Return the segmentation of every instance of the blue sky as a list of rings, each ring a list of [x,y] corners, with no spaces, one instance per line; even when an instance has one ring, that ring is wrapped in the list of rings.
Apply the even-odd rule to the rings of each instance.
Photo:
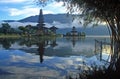
[[[48,4],[47,6],[43,7],[38,6],[35,2],[35,0],[0,0],[0,20],[17,20],[25,18],[25,17],[37,15],[39,14],[39,9],[42,8],[43,10],[43,14],[55,14],[62,13],[66,13],[66,9],[67,8],[63,7],[62,8],[63,2],[53,2]]]

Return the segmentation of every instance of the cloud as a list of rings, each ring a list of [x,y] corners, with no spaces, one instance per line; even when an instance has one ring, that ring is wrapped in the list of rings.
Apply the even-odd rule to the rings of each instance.
[[[13,73],[12,75],[2,76],[0,77],[3,79],[14,79],[12,78],[19,79],[24,79],[29,78],[36,79],[44,77],[44,78],[59,79],[63,79],[67,76],[65,75],[71,75],[72,72],[73,75],[71,76],[74,76],[74,74],[78,75],[78,70],[80,73],[80,69],[79,71],[78,68],[82,68],[82,70],[87,70],[85,69],[94,65],[94,64],[98,67],[104,66],[106,62],[102,62],[97,59],[96,56],[92,56],[87,58],[88,57],[78,56],[62,57],[57,57],[51,56],[53,57],[44,56],[45,59],[43,63],[41,64],[39,63],[39,59],[38,55],[34,55],[29,53],[26,53],[22,51],[18,50],[1,50],[0,53],[1,58],[3,54],[4,57],[5,55],[5,58],[1,60],[0,61],[2,63],[7,64],[3,66],[4,65],[0,64],[1,65],[1,69],[6,71],[9,72]],[[83,62],[84,60],[84,64]]]
[[[54,1],[53,2],[50,2],[46,6],[43,7],[39,6],[41,4],[37,5],[37,3],[36,0],[0,0],[0,3],[2,7],[0,9],[1,14],[4,15],[2,16],[3,18],[2,19],[17,19],[17,20],[23,18],[30,16],[38,15],[39,13],[40,8],[42,8],[43,9],[43,14],[59,14],[59,13],[66,13],[66,8],[62,6],[63,5],[63,2],[54,2]],[[5,16],[4,18],[3,16]]]
[[[17,28],[20,26],[24,26],[29,25],[29,24],[34,26],[38,24],[37,23],[29,22],[22,23],[20,22],[10,22],[8,23],[12,26],[10,27]],[[15,47],[14,46],[14,48],[15,48]],[[18,48],[18,47],[17,46],[17,48]]]
[[[34,0],[29,0],[31,1],[27,0],[0,0],[0,3],[10,3],[8,4],[13,3],[20,3],[18,4],[19,5],[15,4],[12,6],[11,6],[7,5],[9,6],[4,6],[4,7],[3,11],[9,14],[10,18],[11,16],[14,17],[19,17],[24,18],[30,16],[38,15],[39,13],[40,8],[44,9],[43,10],[43,14],[55,14],[62,13],[66,13],[66,11],[65,7],[62,7],[63,3],[64,2],[54,2],[50,3],[44,7],[37,6],[37,3],[36,5]]]
[[[74,25],[76,28],[79,27],[83,27],[78,24],[75,25],[76,24],[70,23],[63,23],[65,24],[58,22],[54,21],[52,24],[48,23],[44,23],[46,24],[46,28],[47,27],[55,26],[60,29],[61,27],[61,29],[64,28],[72,28]],[[9,22],[10,25],[15,28],[21,26],[25,26],[30,24],[31,25],[35,26],[37,23],[29,22],[24,23],[18,22]],[[2,23],[2,22],[1,21],[1,23]]]
[[[46,14],[54,14],[54,12],[49,10],[44,10],[43,13]]]
[[[7,8],[6,11],[9,11],[10,16],[23,16],[28,17],[29,16],[38,15],[40,10],[40,8],[33,5],[26,5],[28,6],[24,6],[21,8]],[[54,14],[54,11],[48,9],[44,9],[43,12],[43,14]]]
[[[10,14],[10,16],[23,16],[28,17],[29,16],[38,15],[39,13],[40,8],[36,7],[38,8],[32,7],[25,7],[21,9],[13,8],[9,8],[8,10]],[[43,13],[46,14],[52,14],[55,13],[49,10],[44,10]]]
[[[39,8],[29,7],[24,7],[21,9],[13,8],[9,8],[8,10],[10,14],[10,16],[18,16],[22,15],[23,16],[24,14],[25,17],[34,15],[38,15],[39,13]]]
[[[67,9],[64,7],[63,6],[63,2],[54,2],[52,3],[51,3],[44,7],[44,10],[50,10],[54,12],[54,14],[61,13],[66,13]]]
[[[64,3],[62,2],[54,2],[49,5],[50,7],[52,4],[52,7],[60,7],[63,6]],[[53,6],[53,5],[54,5],[55,6]]]
[[[28,1],[29,0],[0,0],[0,3],[20,3]]]

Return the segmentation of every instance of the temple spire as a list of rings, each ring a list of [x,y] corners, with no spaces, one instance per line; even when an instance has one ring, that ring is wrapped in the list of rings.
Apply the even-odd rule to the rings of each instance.
[[[39,29],[45,25],[44,22],[43,12],[41,8],[40,10],[38,22],[38,27]]]

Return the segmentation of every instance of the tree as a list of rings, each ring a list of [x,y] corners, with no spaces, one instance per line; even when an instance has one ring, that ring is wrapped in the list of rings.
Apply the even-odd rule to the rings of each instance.
[[[16,32],[17,31],[13,28],[10,28],[9,33],[11,34],[15,34]]]
[[[81,15],[78,17],[82,18],[83,21],[84,19],[84,24],[86,25],[92,23],[96,24],[100,22],[106,22],[106,25],[107,23],[109,30],[110,28],[110,33],[112,37],[111,38],[112,47],[110,48],[113,48],[114,54],[112,54],[113,61],[110,62],[112,62],[111,65],[112,65],[111,68],[113,67],[113,64],[115,64],[116,58],[120,58],[120,56],[118,56],[118,53],[120,53],[120,0],[54,0],[57,1],[62,1],[64,2],[64,6],[66,6],[68,10],[69,15],[70,14],[78,12],[77,13]],[[45,3],[45,1],[53,1],[51,0],[39,0],[41,4],[42,3]]]
[[[27,29],[23,26],[19,26],[18,29],[21,30],[25,35],[26,30]]]
[[[111,63],[109,67],[112,68],[113,68],[113,67],[115,64],[117,58],[119,59],[118,53],[119,55],[120,51],[120,14],[119,16],[120,12],[120,1],[118,0],[70,0],[72,1],[65,0],[69,3],[66,4],[68,8],[70,13],[72,13],[76,11],[82,12],[82,14],[81,14],[83,19],[86,24],[88,24],[92,22],[95,22],[96,20],[96,23],[101,22],[106,22],[108,25],[110,29],[112,38],[110,39],[112,39],[112,43],[114,54],[113,53]],[[67,5],[68,4],[70,5]]]
[[[119,13],[120,9],[120,1],[118,0],[73,0],[69,1],[69,3],[70,5],[67,6],[69,10],[70,13],[71,11],[71,13],[77,10],[80,12],[81,11],[82,11],[82,15],[84,20],[84,22],[89,23],[90,23],[96,20],[96,22],[101,21],[102,21],[106,22],[109,26],[110,27],[113,38],[112,37],[113,41],[119,41],[120,39],[120,15],[119,16],[120,12]],[[75,10],[72,6],[76,7],[76,8]],[[69,0],[65,0],[67,1]]]
[[[7,23],[2,23],[2,25],[1,30],[2,30],[4,34],[6,34],[10,32],[10,28],[11,26]]]
[[[26,25],[25,27],[28,35],[29,34],[30,34],[32,26],[31,25]]]

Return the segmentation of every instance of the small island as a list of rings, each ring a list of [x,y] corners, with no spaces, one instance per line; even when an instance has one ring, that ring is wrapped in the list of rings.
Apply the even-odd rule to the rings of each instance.
[[[73,26],[71,31],[66,33],[67,34],[62,36],[67,37],[65,36],[69,37],[85,37],[86,36],[85,32],[78,32],[75,27],[76,26]]]

